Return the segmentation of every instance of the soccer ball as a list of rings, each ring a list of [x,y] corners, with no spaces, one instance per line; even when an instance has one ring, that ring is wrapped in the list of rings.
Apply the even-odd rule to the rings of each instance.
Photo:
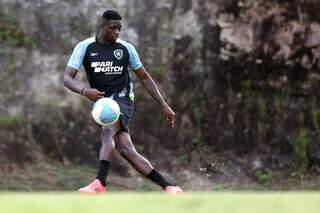
[[[106,126],[112,125],[114,123],[119,119],[120,113],[120,109],[118,104],[117,103],[117,102],[110,98],[100,98],[93,106],[93,108],[91,113],[93,118],[98,124]]]

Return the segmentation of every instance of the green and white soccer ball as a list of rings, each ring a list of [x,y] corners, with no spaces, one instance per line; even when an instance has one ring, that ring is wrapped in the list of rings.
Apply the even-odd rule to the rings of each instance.
[[[119,118],[120,114],[120,110],[119,106],[117,102],[110,98],[100,98],[93,106],[92,111],[91,113],[94,120],[99,124],[104,126],[108,126],[114,124]]]

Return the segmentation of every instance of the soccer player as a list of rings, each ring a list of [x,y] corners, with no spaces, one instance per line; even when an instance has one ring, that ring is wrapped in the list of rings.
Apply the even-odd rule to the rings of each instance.
[[[106,180],[112,152],[115,148],[136,170],[149,179],[160,186],[168,193],[174,194],[182,192],[181,188],[171,183],[156,170],[152,166],[149,161],[137,152],[130,138],[129,124],[134,110],[134,100],[133,85],[131,79],[131,75],[128,69],[130,67],[142,83],[145,88],[154,99],[160,104],[163,114],[173,128],[175,124],[175,114],[173,111],[163,99],[155,83],[143,66],[133,45],[118,38],[121,30],[121,22],[122,18],[118,12],[114,10],[108,10],[103,13],[100,22],[99,31],[96,37],[89,38],[78,43],[75,47],[71,55],[64,73],[64,85],[71,90],[95,102],[99,99],[105,97],[109,97],[116,101],[119,105],[121,113],[119,120],[111,126],[105,127],[101,127],[101,145],[99,159],[99,171],[94,181],[87,186],[79,189],[79,192],[93,194],[105,192]],[[90,87],[85,86],[75,79],[75,77],[82,64],[84,66]]]

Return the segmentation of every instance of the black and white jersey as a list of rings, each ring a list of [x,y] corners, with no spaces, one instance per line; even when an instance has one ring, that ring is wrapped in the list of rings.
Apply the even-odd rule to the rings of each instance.
[[[131,76],[128,70],[128,66],[135,70],[139,69],[142,65],[138,55],[133,45],[129,43],[119,39],[113,44],[106,45],[97,42],[95,37],[92,37],[78,43],[75,47],[68,62],[67,66],[73,67],[75,69],[79,70],[82,64],[84,66],[89,83],[91,88],[95,88],[104,92],[106,97],[111,97],[116,94],[120,97],[127,97],[132,100],[134,99],[133,88],[133,84],[131,80]]]

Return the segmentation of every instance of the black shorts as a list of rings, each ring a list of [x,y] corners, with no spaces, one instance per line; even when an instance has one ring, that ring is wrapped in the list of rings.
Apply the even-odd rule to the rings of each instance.
[[[129,99],[130,98],[124,97],[113,97],[112,99],[117,102],[120,108],[120,118],[119,116],[120,123],[122,127],[122,131],[124,131],[130,134],[129,126],[134,110],[134,102]],[[100,128],[103,126],[99,125]]]
[[[122,97],[116,97],[112,99],[115,100],[118,104],[120,108],[120,112],[121,112],[119,119],[122,127],[122,130],[130,134],[129,127],[130,123],[134,110],[134,102],[129,99],[130,98]]]

